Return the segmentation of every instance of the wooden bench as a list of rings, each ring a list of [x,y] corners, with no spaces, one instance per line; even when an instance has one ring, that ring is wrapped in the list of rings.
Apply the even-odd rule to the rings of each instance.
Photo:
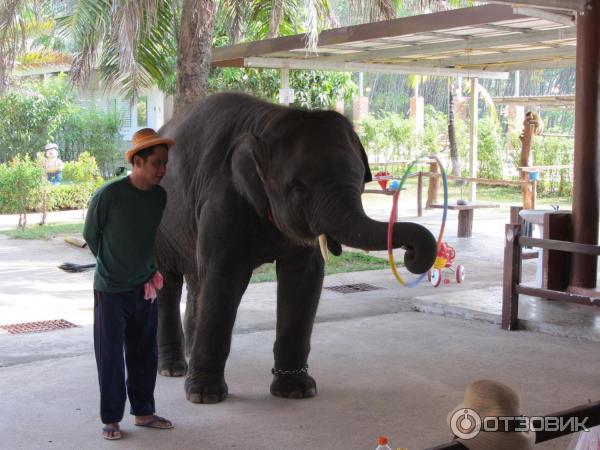
[[[474,209],[485,208],[496,208],[500,206],[499,204],[485,203],[475,203],[466,205],[448,204],[448,210],[458,210],[458,226],[457,237],[471,237],[472,235],[473,213]],[[444,205],[437,205],[431,205],[432,208],[444,209]]]

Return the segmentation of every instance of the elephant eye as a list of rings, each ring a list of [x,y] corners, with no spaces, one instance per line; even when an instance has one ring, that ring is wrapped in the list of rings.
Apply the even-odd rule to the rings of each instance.
[[[286,194],[288,195],[299,196],[305,196],[308,192],[308,190],[305,184],[298,180],[295,180],[289,184],[288,185],[286,189]]]

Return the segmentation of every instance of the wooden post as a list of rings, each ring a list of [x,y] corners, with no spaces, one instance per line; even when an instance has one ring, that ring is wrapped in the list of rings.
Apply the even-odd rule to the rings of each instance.
[[[511,206],[510,209],[510,224],[518,224],[522,225],[522,220],[520,216],[519,217],[519,213],[523,208],[520,206]]]
[[[576,75],[575,132],[573,200],[572,204],[573,242],[597,245],[598,238],[600,188],[599,184],[600,166],[600,140],[598,135],[600,128],[600,56],[600,5],[597,1],[588,3],[588,10],[577,17]],[[572,259],[570,287],[592,289],[596,287],[597,265],[597,257],[575,254]]]
[[[469,164],[469,172],[471,178],[477,178],[478,174],[478,95],[478,78],[471,78],[471,91],[470,114],[470,141]],[[469,189],[469,199],[473,204],[476,200],[476,183],[471,181]]]
[[[457,237],[462,238],[467,238],[472,236],[472,229],[474,210],[472,209],[461,209],[458,213],[458,226]]]
[[[417,188],[417,216],[420,217],[422,216],[422,197],[423,179],[423,175],[422,171],[418,171]]]
[[[439,180],[437,177],[433,177],[429,177],[428,193],[428,197],[426,203],[426,209],[432,209],[433,205],[437,204],[437,198],[438,194]],[[438,171],[436,162],[429,163],[429,172],[437,173]]]
[[[572,256],[572,253],[553,250],[543,250],[543,255],[542,288],[547,289],[563,291],[567,289],[569,284],[570,265]],[[543,239],[548,239],[568,241],[572,241],[571,212],[563,213],[548,213],[544,215],[543,226]]]
[[[537,114],[528,110],[523,123],[524,128],[520,138],[522,145],[520,159],[520,167],[526,167],[530,166],[532,142],[534,134],[541,134],[541,123]],[[521,170],[520,173],[520,180],[527,183],[522,184],[522,189],[523,209],[534,209],[533,200],[533,187],[534,189],[533,179],[530,183],[529,176],[529,172]]]
[[[530,201],[531,205],[531,209],[535,209],[536,208],[537,198],[537,181],[532,179],[531,184],[531,199]]]
[[[518,305],[519,295],[515,287],[521,282],[521,249],[519,243],[519,237],[521,233],[521,226],[518,224],[506,224],[505,229],[504,273],[503,276],[502,318],[501,325],[502,329],[510,330],[514,330],[518,329]]]

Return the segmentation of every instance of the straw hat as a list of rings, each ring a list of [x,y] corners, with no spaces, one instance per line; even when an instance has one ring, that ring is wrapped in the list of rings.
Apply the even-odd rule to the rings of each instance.
[[[49,143],[45,145],[44,150],[45,151],[46,151],[53,149],[58,149],[58,145],[54,143]]]
[[[522,415],[517,394],[509,387],[499,382],[492,380],[477,380],[468,386],[464,395],[464,401],[451,410],[447,417],[447,422],[456,436],[457,429],[465,433],[456,439],[471,450],[533,450],[535,443],[535,433],[531,431],[508,432],[498,431],[481,431],[477,433],[473,429],[478,421],[480,426],[485,417],[514,417]],[[499,422],[500,429],[504,427],[504,422]],[[474,437],[467,439],[462,438],[472,434]]]
[[[132,146],[126,153],[126,158],[129,163],[133,163],[133,156],[142,150],[158,145],[166,145],[168,149],[175,144],[175,141],[171,139],[161,137],[157,132],[150,128],[143,128],[134,133],[132,137]]]

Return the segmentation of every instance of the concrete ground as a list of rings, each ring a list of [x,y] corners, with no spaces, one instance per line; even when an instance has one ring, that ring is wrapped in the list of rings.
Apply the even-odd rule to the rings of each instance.
[[[252,284],[242,299],[226,374],[231,396],[218,405],[195,405],[184,400],[183,379],[158,378],[156,395],[158,411],[173,420],[177,427],[169,432],[135,428],[129,416],[123,421],[124,440],[107,443],[99,437],[98,396],[92,341],[92,272],[70,275],[55,269],[62,262],[91,262],[89,252],[68,246],[58,238],[47,241],[17,241],[0,234],[0,325],[63,318],[81,327],[37,334],[0,335],[0,437],[0,448],[125,448],[364,449],[375,448],[378,435],[389,435],[392,447],[425,448],[446,442],[452,437],[445,422],[446,415],[461,399],[467,384],[479,378],[494,378],[511,386],[520,394],[524,413],[531,415],[545,414],[600,399],[597,375],[600,369],[600,313],[594,308],[523,297],[520,317],[528,331],[506,332],[498,327],[501,294],[503,226],[509,213],[505,210],[477,210],[473,239],[456,239],[456,217],[451,212],[446,239],[457,250],[457,262],[466,265],[467,277],[463,284],[453,283],[436,288],[425,283],[411,290],[398,285],[388,270],[332,275],[325,279],[325,287],[364,282],[381,289],[345,295],[324,289],[313,336],[310,369],[318,384],[319,396],[305,400],[285,400],[272,397],[268,392],[275,324],[275,283]],[[389,212],[389,199],[382,196],[365,203],[371,216],[384,219]],[[419,221],[437,233],[440,212],[428,211]],[[81,213],[51,213],[50,221],[77,221]],[[564,449],[571,440],[567,437],[535,447],[542,449]],[[534,280],[535,261],[525,261],[525,280]],[[12,226],[13,217],[0,216],[0,228]],[[402,214],[411,221],[414,213],[406,203]]]

